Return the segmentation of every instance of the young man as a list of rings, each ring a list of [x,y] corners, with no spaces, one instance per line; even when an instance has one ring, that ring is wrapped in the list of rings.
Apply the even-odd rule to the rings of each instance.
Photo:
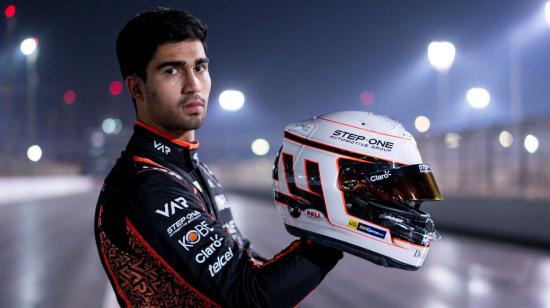
[[[291,306],[296,304],[316,287],[342,256],[342,252],[305,240],[297,240],[272,259],[262,263],[238,231],[220,185],[210,170],[198,160],[197,151],[199,144],[195,137],[195,130],[201,127],[205,117],[211,85],[205,39],[207,28],[200,20],[184,12],[168,9],[156,9],[139,15],[127,23],[117,38],[117,56],[126,86],[134,102],[137,118],[134,133],[127,147],[106,179],[96,209],[95,232],[98,251],[103,265],[122,307],[139,306],[185,307],[190,306]]]

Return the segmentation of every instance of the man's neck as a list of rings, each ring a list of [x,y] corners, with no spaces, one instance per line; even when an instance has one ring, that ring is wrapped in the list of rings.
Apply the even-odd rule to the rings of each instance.
[[[138,117],[137,120],[142,122],[151,127],[165,134],[170,136],[175,139],[189,143],[195,143],[195,130],[170,130],[157,124],[142,118]]]

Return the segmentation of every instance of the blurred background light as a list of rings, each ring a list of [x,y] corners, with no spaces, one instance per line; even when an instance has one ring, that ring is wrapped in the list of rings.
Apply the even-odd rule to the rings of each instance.
[[[123,87],[121,82],[119,81],[112,81],[109,86],[109,90],[110,94],[114,96],[119,96],[117,95],[121,94]]]
[[[105,137],[104,133],[97,131],[93,133],[92,132],[90,139],[90,141],[93,147],[96,148],[102,148],[105,142]]]
[[[367,106],[373,105],[375,101],[375,96],[373,92],[371,91],[366,90],[362,92],[361,91],[360,98],[361,104]]]
[[[451,149],[458,148],[460,145],[461,136],[457,133],[450,132],[445,135],[445,137],[444,141],[447,148]]]
[[[530,134],[526,136],[524,140],[524,146],[527,151],[532,154],[536,152],[538,150],[539,146],[539,141],[537,137],[533,135]]]
[[[229,111],[235,111],[240,109],[243,107],[245,100],[244,94],[240,91],[236,90],[225,90],[220,94],[219,99],[219,103],[222,108]]]
[[[489,91],[483,88],[479,88],[475,87],[477,88],[471,88],[467,91],[466,96],[466,98],[468,102],[473,108],[480,109],[487,107],[490,102],[490,95]]]
[[[513,137],[511,133],[505,130],[503,131],[501,131],[498,138],[499,142],[502,147],[506,148],[510,147],[513,143]]]
[[[483,296],[489,294],[491,290],[491,288],[487,280],[483,279],[480,277],[473,277],[468,283],[468,290],[472,295],[479,296]]]
[[[261,156],[265,155],[269,152],[270,146],[268,141],[260,138],[261,139],[256,139],[252,142],[251,146],[252,152],[256,155]]]
[[[14,15],[15,17],[16,9],[15,5],[8,5],[4,11],[4,14],[7,19],[12,18]]]
[[[430,121],[428,117],[421,115],[419,116],[417,116],[414,123],[416,130],[422,133],[426,132],[429,130],[430,126]]]
[[[65,104],[70,105],[74,103],[76,99],[76,92],[73,90],[66,90],[63,96],[63,100]]]
[[[34,38],[27,38],[23,40],[20,45],[20,49],[23,54],[27,56],[32,54],[35,52],[38,45],[38,43],[36,39]]]
[[[27,150],[27,157],[30,161],[37,162],[41,159],[42,155],[42,150],[40,146],[38,145],[31,145]]]
[[[547,1],[545,5],[545,13],[546,21],[549,27],[550,25],[550,1]]]
[[[103,120],[101,127],[102,129],[105,134],[117,134],[121,132],[122,128],[122,123],[120,119],[114,118],[107,118]]]
[[[452,65],[454,61],[456,53],[455,46],[451,43],[446,41],[436,42],[431,42],[428,47],[428,57],[429,61],[434,68],[441,71],[448,70]]]

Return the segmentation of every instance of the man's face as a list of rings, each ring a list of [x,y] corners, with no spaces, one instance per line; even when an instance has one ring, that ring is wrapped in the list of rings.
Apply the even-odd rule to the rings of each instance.
[[[167,132],[176,135],[180,135],[188,131],[194,130],[200,127],[205,117],[211,84],[208,68],[208,62],[203,45],[199,40],[186,40],[181,42],[167,43],[159,46],[146,68],[147,80],[144,85],[143,101],[138,103],[138,110],[140,118],[146,122],[163,129]]]

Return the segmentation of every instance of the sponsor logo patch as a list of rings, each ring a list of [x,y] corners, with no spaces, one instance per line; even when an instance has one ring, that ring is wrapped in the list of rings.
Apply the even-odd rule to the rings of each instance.
[[[370,182],[374,182],[387,179],[391,176],[391,174],[390,170],[384,170],[383,173],[373,175],[369,178]]]
[[[167,228],[167,232],[169,235],[171,237],[180,230],[187,225],[195,220],[200,217],[200,212],[196,211],[194,211],[182,217],[177,221],[169,227]]]
[[[357,221],[353,220],[350,219],[348,222],[348,226],[351,228],[361,232],[364,233],[383,239],[385,238],[387,231],[371,226],[362,223]]]
[[[164,204],[164,209],[159,209],[154,212],[156,213],[166,217],[170,217],[170,216],[175,214],[177,208],[181,210],[188,207],[186,199],[182,197],[178,197],[173,200],[168,202]]]
[[[313,220],[320,221],[324,219],[325,218],[323,213],[317,210],[313,209],[306,209],[305,211],[305,215],[309,218]]]
[[[170,147],[167,146],[162,143],[155,140],[154,141],[154,145],[155,149],[163,153],[164,154],[169,154],[171,151]]]
[[[234,255],[232,250],[231,247],[228,247],[227,251],[221,255],[217,257],[216,261],[208,266],[211,277],[214,277],[228,262],[228,261],[232,259]]]
[[[202,240],[201,239],[207,236],[210,232],[214,230],[213,228],[209,228],[206,221],[203,221],[196,225],[195,225],[193,229],[188,231],[178,242],[187,252]]]
[[[422,173],[427,173],[431,172],[431,169],[429,165],[425,164],[420,164],[419,167],[419,172]]]
[[[226,198],[223,194],[219,194],[214,197],[218,210],[220,211],[224,209],[229,208],[229,204]]]
[[[351,144],[361,146],[367,148],[381,151],[388,152],[392,151],[394,146],[394,142],[386,141],[376,138],[368,138],[364,136],[348,132],[341,130],[335,130],[330,137],[332,139]]]
[[[212,237],[211,235],[209,238],[211,241],[210,245],[203,249],[198,253],[196,254],[195,259],[197,263],[201,264],[205,262],[208,258],[216,252],[217,248],[221,247],[222,243],[224,239],[223,237],[220,238],[217,233]]]

